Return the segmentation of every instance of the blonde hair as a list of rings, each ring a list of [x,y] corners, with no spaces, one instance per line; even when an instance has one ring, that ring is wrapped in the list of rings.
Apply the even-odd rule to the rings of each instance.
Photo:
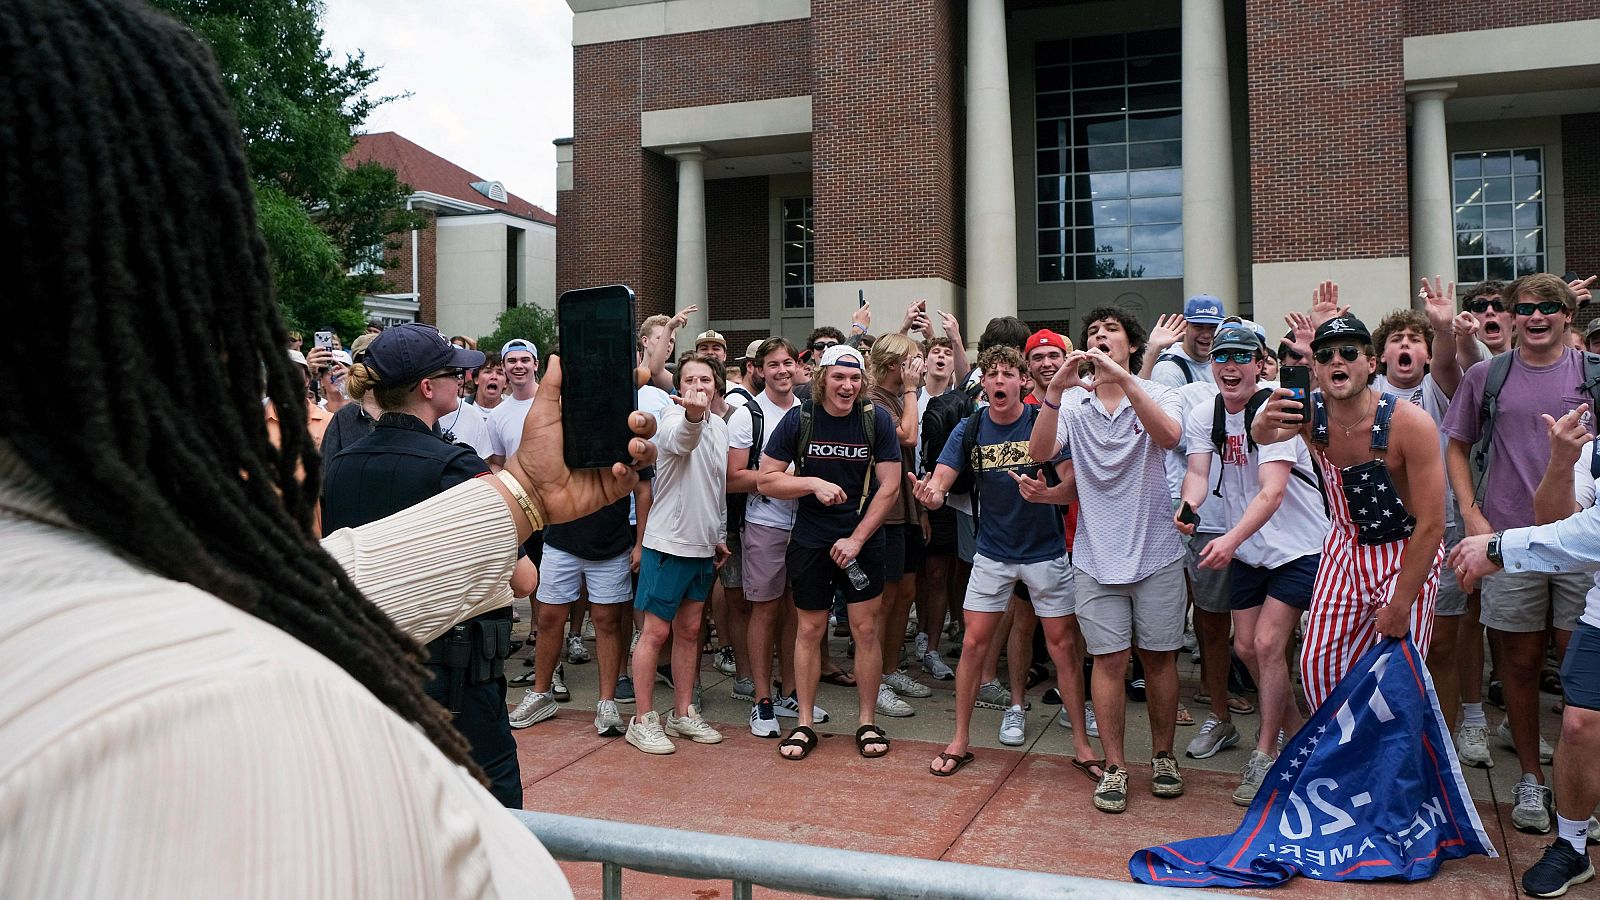
[[[380,383],[380,378],[376,370],[363,363],[354,363],[347,372],[344,389],[350,399],[359,402],[367,393],[372,392],[379,407],[386,410],[398,409],[408,404],[411,391],[416,386],[416,382],[400,386],[385,386]]]
[[[638,336],[638,343],[642,350],[645,342],[656,328],[668,326],[672,318],[663,314],[656,314],[646,318],[641,324]]]
[[[916,342],[903,334],[891,333],[881,336],[874,342],[868,355],[868,379],[871,384],[882,384],[891,366],[902,362],[914,355],[921,355],[921,349]]]

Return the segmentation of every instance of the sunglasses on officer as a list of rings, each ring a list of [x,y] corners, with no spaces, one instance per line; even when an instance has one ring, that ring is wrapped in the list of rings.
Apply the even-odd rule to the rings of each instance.
[[[1314,350],[1314,357],[1318,363],[1326,365],[1333,360],[1335,352],[1347,362],[1356,362],[1363,354],[1363,348],[1359,346],[1350,344],[1344,344],[1336,348],[1330,347],[1321,347]]]
[[[1521,317],[1531,316],[1536,312],[1547,316],[1554,315],[1567,309],[1566,305],[1559,301],[1542,301],[1537,303],[1525,302],[1516,303],[1512,308],[1515,315]]]
[[[1476,314],[1483,314],[1492,309],[1495,313],[1506,311],[1506,305],[1500,299],[1475,299],[1465,303],[1465,308],[1469,311]]]
[[[1212,354],[1212,361],[1217,364],[1223,364],[1232,363],[1240,365],[1245,365],[1255,361],[1257,356],[1251,351],[1219,351]]]

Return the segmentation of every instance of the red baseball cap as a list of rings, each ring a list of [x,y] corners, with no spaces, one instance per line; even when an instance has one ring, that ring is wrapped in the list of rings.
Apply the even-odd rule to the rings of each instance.
[[[1035,348],[1045,346],[1053,346],[1065,353],[1071,353],[1071,346],[1066,338],[1050,329],[1041,329],[1030,335],[1024,349],[1024,355]]]

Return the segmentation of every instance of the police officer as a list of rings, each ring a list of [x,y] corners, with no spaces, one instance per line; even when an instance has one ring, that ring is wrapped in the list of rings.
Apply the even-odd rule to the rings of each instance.
[[[465,369],[483,364],[484,353],[452,346],[441,333],[429,326],[412,324],[388,328],[371,343],[364,362],[353,365],[347,377],[349,393],[358,402],[370,391],[382,413],[372,433],[342,450],[327,463],[324,526],[326,531],[369,523],[421,502],[471,478],[491,474],[487,464],[468,447],[444,442],[434,430],[439,417],[453,409]],[[510,654],[511,608],[507,606],[464,621],[427,646],[432,677],[425,690],[451,710],[455,725],[471,746],[471,756],[489,777],[491,792],[507,807],[522,808],[522,793],[516,747],[508,722],[503,661]]]

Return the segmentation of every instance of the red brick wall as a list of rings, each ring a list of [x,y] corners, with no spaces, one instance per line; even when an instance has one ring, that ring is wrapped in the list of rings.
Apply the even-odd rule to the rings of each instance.
[[[813,97],[813,184],[818,282],[935,276],[960,281],[957,125],[953,109],[959,102],[957,44],[950,0],[901,0],[888,15],[883,4],[861,0],[813,0],[811,20],[815,90]]]
[[[430,210],[417,210],[427,221],[426,227],[418,232],[418,271],[417,288],[419,295],[418,321],[427,324],[436,324],[437,294],[437,235],[436,214]],[[384,267],[385,293],[410,293],[412,289],[411,264],[412,260],[411,235],[408,231],[400,237],[401,248],[391,251],[393,264]]]
[[[1405,35],[1423,35],[1562,22],[1593,18],[1600,14],[1593,0],[1473,0],[1469,3],[1458,0],[1410,0],[1405,11]]]
[[[556,273],[557,295],[564,291],[583,286],[576,281],[576,265],[578,258],[577,253],[566,253],[564,245],[570,241],[575,241],[578,230],[577,204],[574,191],[566,190],[557,192],[557,212],[559,223],[556,234]]]
[[[1585,277],[1600,272],[1600,113],[1562,116],[1562,150],[1564,182],[1566,270],[1574,271]]]
[[[812,92],[811,61],[811,22],[804,19],[666,36],[643,41],[644,108],[651,110],[807,95]]]
[[[1252,207],[1252,256],[1255,262],[1394,257],[1409,254],[1406,107],[1402,66],[1402,30],[1405,5],[1399,0],[1350,0],[1336,4],[1292,4],[1274,0],[1246,0]]]
[[[762,177],[711,180],[706,183],[707,245],[709,316],[711,320],[765,318],[770,317],[769,221],[768,178]]]

